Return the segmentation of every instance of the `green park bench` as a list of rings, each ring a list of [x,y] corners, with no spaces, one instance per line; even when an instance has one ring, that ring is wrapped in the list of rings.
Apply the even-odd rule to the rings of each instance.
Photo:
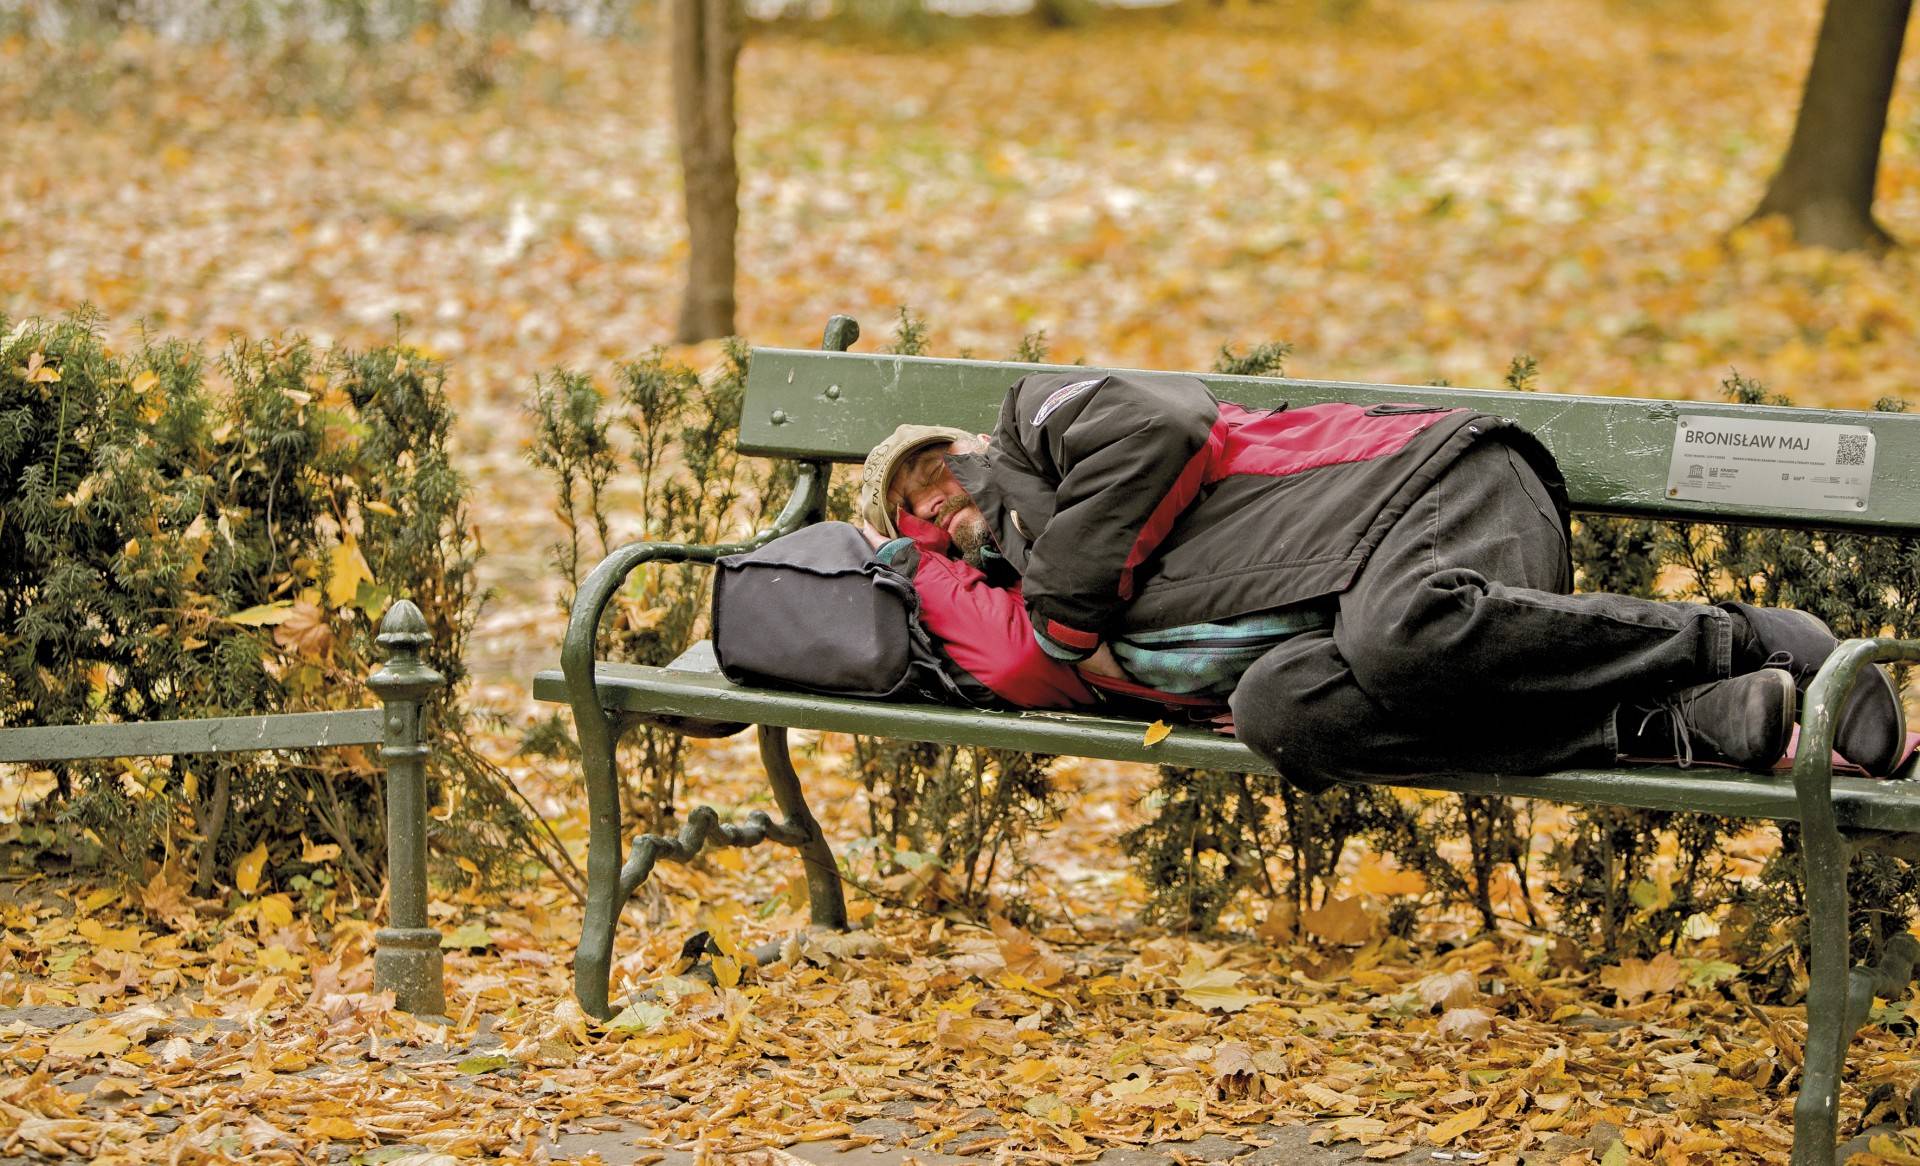
[[[194,755],[379,745],[387,766],[388,926],[375,932],[375,989],[394,991],[396,1007],[423,1016],[441,1016],[446,1010],[440,933],[429,925],[427,913],[425,761],[432,747],[424,743],[424,704],[446,679],[420,660],[420,649],[431,641],[423,615],[411,601],[399,600],[385,614],[377,640],[388,655],[384,665],[366,681],[382,702],[383,708],[173,720],[0,728],[0,764],[46,763],[93,759]]]
[[[846,914],[834,855],[805,802],[786,744],[789,729],[832,731],[919,741],[1251,773],[1274,773],[1266,761],[1236,741],[1199,729],[1181,728],[1149,747],[1138,721],[1099,715],[1030,714],[868,701],[736,686],[723,678],[705,644],[663,668],[595,662],[595,639],[604,609],[630,572],[649,562],[710,562],[823,519],[831,462],[858,462],[902,420],[988,430],[1007,390],[1021,375],[1055,366],[850,353],[859,328],[840,316],[828,325],[824,350],[754,349],[739,436],[743,453],[797,461],[796,490],[771,527],[734,546],[638,543],[615,549],[582,584],[572,610],[560,668],[536,676],[536,698],[571,704],[582,752],[590,809],[589,895],[575,967],[575,992],[586,1013],[606,1018],[614,932],[622,907],[660,859],[685,863],[707,846],[752,846],[770,838],[801,851],[815,926],[844,930]],[[1580,512],[1920,536],[1920,416],[1212,375],[1202,375],[1217,396],[1246,405],[1413,402],[1460,405],[1511,415],[1536,433],[1557,456]],[[1806,698],[1797,765],[1776,776],[1650,766],[1518,776],[1437,772],[1398,782],[1412,788],[1799,822],[1803,832],[1812,952],[1804,1074],[1795,1106],[1795,1166],[1834,1161],[1837,1093],[1846,1053],[1875,996],[1902,996],[1920,953],[1911,934],[1897,934],[1876,966],[1849,967],[1847,874],[1852,855],[1866,847],[1920,861],[1920,781],[1836,777],[1829,762],[1835,709],[1869,662],[1920,661],[1920,641],[1848,640],[1821,671]],[[726,736],[754,726],[781,819],[758,810],[729,825],[710,806],[694,809],[676,836],[641,836],[629,851],[623,843],[615,748],[624,732],[643,723],[697,736]],[[1835,461],[1863,463],[1861,485],[1814,486],[1761,484],[1732,492],[1697,457],[1676,457],[1676,438],[1756,425],[1766,432],[1835,443]]]

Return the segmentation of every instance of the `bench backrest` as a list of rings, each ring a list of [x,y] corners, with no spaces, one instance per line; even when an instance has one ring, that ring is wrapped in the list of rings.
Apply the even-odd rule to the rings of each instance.
[[[1341,401],[1363,404],[1411,402],[1466,406],[1520,420],[1554,452],[1567,478],[1574,508],[1588,512],[1920,535],[1920,415],[1338,382],[1199,374],[1219,398],[1253,408]],[[753,354],[741,426],[741,449],[752,455],[857,462],[901,421],[955,425],[989,431],[1008,388],[1029,371],[1081,371],[1067,366],[757,347]]]

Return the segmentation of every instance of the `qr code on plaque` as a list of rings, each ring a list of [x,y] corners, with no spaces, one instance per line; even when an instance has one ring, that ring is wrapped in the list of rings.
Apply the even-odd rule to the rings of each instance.
[[[1836,466],[1864,466],[1867,460],[1869,436],[1864,434],[1848,435],[1839,435],[1836,462]]]

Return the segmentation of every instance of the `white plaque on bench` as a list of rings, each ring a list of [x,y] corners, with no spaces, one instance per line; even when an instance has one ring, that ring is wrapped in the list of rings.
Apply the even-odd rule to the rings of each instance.
[[[1724,504],[1859,512],[1868,507],[1875,453],[1875,437],[1869,428],[1821,423],[1739,419],[1721,416],[1683,415],[1677,424],[1666,492],[1670,498]]]

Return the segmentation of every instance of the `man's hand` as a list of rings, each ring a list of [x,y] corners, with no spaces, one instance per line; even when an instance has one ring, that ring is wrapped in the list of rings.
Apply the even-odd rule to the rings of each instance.
[[[877,549],[889,541],[884,535],[867,523],[863,522],[857,528],[867,540],[872,548]]]
[[[1109,646],[1105,643],[1101,643],[1091,656],[1079,662],[1076,666],[1080,671],[1091,675],[1120,680],[1130,680],[1115,658]]]

